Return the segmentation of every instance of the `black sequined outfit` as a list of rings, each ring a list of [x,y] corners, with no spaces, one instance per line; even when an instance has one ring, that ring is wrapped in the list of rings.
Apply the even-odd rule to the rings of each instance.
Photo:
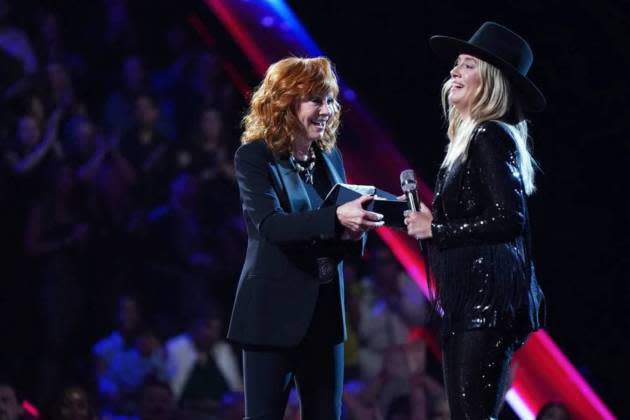
[[[508,364],[512,353],[525,339],[530,332],[541,327],[542,293],[538,285],[530,255],[529,223],[524,188],[519,168],[516,144],[503,123],[495,121],[481,123],[474,133],[468,149],[466,159],[456,162],[450,170],[443,169],[439,172],[433,207],[432,240],[429,247],[429,263],[435,283],[437,305],[444,311],[443,324],[443,336],[445,359],[445,377],[453,419],[486,419],[495,415],[503,395],[500,385],[505,379]],[[478,411],[469,412],[476,403]],[[478,393],[487,390],[482,399]]]
[[[451,420],[484,420],[497,418],[503,401],[503,397],[509,384],[509,366],[512,355],[518,344],[509,336],[498,330],[492,329],[474,329],[456,333],[446,339],[443,345],[444,356],[443,363],[444,376],[449,402]]]

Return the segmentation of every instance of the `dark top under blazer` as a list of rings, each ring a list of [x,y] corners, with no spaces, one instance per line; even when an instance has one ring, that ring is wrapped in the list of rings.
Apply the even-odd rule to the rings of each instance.
[[[348,252],[360,252],[362,242],[347,242],[339,239],[340,231],[336,217],[336,206],[313,209],[301,179],[290,163],[288,157],[275,156],[261,139],[240,146],[235,155],[235,168],[248,236],[247,251],[237,290],[227,338],[243,345],[282,347],[293,347],[298,345],[304,337],[310,324],[318,297],[320,285],[317,275],[317,257],[332,257],[337,263],[337,275],[334,282],[338,290],[339,302],[336,306],[338,324],[330,327],[338,331],[338,342],[346,338],[345,323],[342,257]],[[341,155],[335,147],[330,153],[317,151],[317,157],[324,160],[331,185],[346,181]]]
[[[505,124],[497,121],[481,123],[474,133],[465,160],[458,160],[450,170],[440,169],[433,205],[432,241],[428,260],[437,282],[439,302],[444,310],[444,332],[489,327],[515,331],[523,336],[540,327],[542,322],[543,296],[537,282],[530,247],[530,228],[523,182],[518,163],[518,152],[515,142]]]

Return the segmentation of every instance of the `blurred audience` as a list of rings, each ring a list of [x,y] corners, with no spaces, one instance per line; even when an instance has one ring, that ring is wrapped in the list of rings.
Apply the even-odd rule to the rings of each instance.
[[[360,306],[362,295],[364,289],[361,283],[361,278],[359,268],[361,263],[359,260],[347,259],[344,264],[345,303],[347,308],[346,317],[347,340],[344,344],[344,380],[356,380],[360,378],[359,354],[360,340],[358,333],[360,318]]]
[[[21,28],[11,22],[10,17],[11,8],[8,0],[0,0],[0,98],[6,101],[10,100],[22,93],[29,87],[30,82],[29,78],[35,75],[38,69],[38,61],[32,46],[30,38]]]
[[[149,88],[146,78],[146,72],[142,60],[139,56],[131,55],[125,58],[122,67],[122,88],[111,93],[106,100],[104,110],[103,122],[104,128],[108,131],[121,133],[126,131],[131,128],[133,121],[134,98],[144,92]]]
[[[224,340],[223,321],[219,311],[213,305],[205,305],[194,318],[188,332],[172,338],[166,343],[167,355],[167,365],[169,380],[179,407],[188,411],[210,414],[216,414],[220,408],[220,404],[225,393],[229,391],[241,391],[243,386],[240,368],[236,354],[229,344]]]
[[[121,74],[121,82],[122,88],[111,93],[106,100],[104,107],[103,120],[104,129],[110,133],[122,133],[126,132],[132,128],[134,124],[134,115],[135,101],[137,97],[152,91],[143,59],[137,55],[129,55],[123,59]],[[156,124],[162,132],[170,136],[175,135],[175,129],[170,117],[170,105],[164,104],[159,101],[156,104],[160,110]]]
[[[199,184],[196,177],[188,173],[180,173],[170,181],[170,192],[168,202],[153,209],[147,215],[144,232],[137,240],[143,244],[144,273],[143,277],[151,283],[142,288],[151,290],[143,296],[164,325],[166,330],[172,330],[172,325],[180,325],[192,315],[192,311],[203,303],[210,293],[210,278],[216,278],[218,263],[207,243],[216,237],[208,238],[203,227],[206,219],[199,206]]]
[[[33,196],[40,193],[43,173],[47,165],[54,161],[60,161],[63,156],[63,151],[58,141],[58,128],[63,112],[62,108],[58,108],[50,115],[42,138],[37,117],[29,114],[23,115],[17,121],[15,133],[15,141],[8,145],[3,157],[14,175],[25,189],[22,193]]]
[[[395,419],[423,420],[430,419],[448,419],[449,415],[444,390],[441,384],[426,372],[426,344],[420,341],[416,341],[396,346],[390,347],[384,356],[382,366],[377,376],[370,381],[364,383],[358,382],[349,383],[344,392],[344,403],[348,411],[349,420],[372,419],[376,420]]]
[[[374,378],[379,372],[385,352],[393,346],[402,344],[407,342],[413,328],[425,325],[427,321],[428,309],[427,301],[417,284],[407,276],[389,249],[383,245],[375,243],[370,249],[369,268],[369,276],[363,282],[364,289],[361,295],[358,324],[359,348],[359,367],[361,377],[368,380]]]
[[[198,179],[193,175],[185,172],[177,175],[170,183],[170,191],[168,203],[155,208],[149,215],[149,238],[153,240],[155,252],[154,259],[162,261],[167,261],[171,260],[174,265],[191,270],[199,270],[206,273],[213,269],[214,257],[203,247],[202,226],[204,215],[200,212],[199,201],[200,189]]]
[[[177,413],[175,405],[172,391],[168,383],[154,379],[150,379],[145,382],[142,388],[139,403],[138,413],[136,417],[132,417],[131,420],[186,420]]]
[[[85,254],[89,239],[90,227],[78,193],[75,174],[72,167],[66,164],[51,166],[46,173],[45,184],[48,186],[32,207],[26,226],[25,241],[26,251],[37,265],[36,280],[38,284],[37,294],[39,305],[38,309],[42,324],[42,343],[46,351],[40,354],[38,366],[38,388],[43,401],[47,401],[51,398],[54,387],[66,374],[80,366],[82,342],[85,336],[85,325],[83,316],[85,309],[87,268],[83,263],[82,258]]]
[[[242,105],[229,80],[219,51],[206,49],[185,19],[170,16],[166,25],[143,11],[142,2],[103,0],[92,2],[47,2],[27,0],[12,3],[19,16],[0,0],[0,191],[3,255],[7,261],[6,287],[0,295],[0,328],[14,339],[3,342],[0,359],[22,375],[30,400],[45,408],[44,419],[95,420],[99,412],[105,420],[234,420],[244,417],[241,369],[236,353],[223,338],[224,308],[230,308],[244,254],[246,234],[232,165]],[[366,260],[347,265],[348,342],[346,346],[346,377],[351,380],[345,397],[349,419],[439,418],[444,401],[442,389],[425,371],[426,343],[410,340],[410,331],[426,323],[426,303],[416,284],[407,277],[384,246],[375,246]],[[27,419],[13,388],[0,382],[0,420]],[[297,400],[286,410],[287,419],[299,419]],[[367,278],[358,270],[366,261],[370,265]],[[83,383],[86,387],[62,387],[68,383]],[[88,395],[98,396],[96,405]]]
[[[98,384],[100,397],[104,403],[104,411],[118,416],[123,415],[131,415],[136,412],[138,398],[142,385],[149,379],[166,380],[165,355],[160,341],[154,329],[150,325],[139,326],[132,346],[123,350],[112,357],[108,367],[101,376]]]
[[[75,385],[64,388],[54,406],[51,420],[99,420],[96,409],[85,389],[80,386]]]
[[[0,420],[26,420],[26,416],[22,407],[16,391],[12,384],[2,380],[0,380]]]
[[[143,209],[156,205],[167,197],[168,178],[172,175],[174,159],[172,155],[173,141],[166,137],[158,127],[159,111],[155,97],[148,93],[140,93],[133,100],[133,121],[131,126],[121,138],[119,149],[122,157],[126,160],[134,188],[134,195],[136,199],[136,205]]]
[[[571,420],[571,416],[567,407],[563,403],[559,402],[550,402],[543,405],[536,416],[536,420]]]
[[[99,340],[95,343],[92,349],[97,378],[100,382],[100,377],[109,369],[112,359],[132,346],[137,336],[141,318],[140,310],[137,302],[135,298],[129,295],[123,295],[118,298],[115,320],[116,328],[110,335]]]
[[[75,84],[65,64],[59,61],[52,60],[47,63],[45,76],[43,81],[44,85],[44,105],[46,110],[52,110],[60,107],[67,109],[70,114],[87,114],[86,106],[81,100],[76,91]]]
[[[245,401],[243,392],[228,392],[224,393],[221,401],[217,418],[223,420],[242,420],[245,416]]]

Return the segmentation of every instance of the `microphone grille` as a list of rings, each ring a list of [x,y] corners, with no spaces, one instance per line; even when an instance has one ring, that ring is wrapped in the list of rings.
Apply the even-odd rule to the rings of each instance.
[[[416,188],[416,180],[415,173],[412,169],[408,169],[401,172],[400,176],[401,187],[405,192],[417,189]]]

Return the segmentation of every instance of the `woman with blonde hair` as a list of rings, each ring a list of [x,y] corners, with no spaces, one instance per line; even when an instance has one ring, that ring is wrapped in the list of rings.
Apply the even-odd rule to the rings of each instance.
[[[430,41],[431,48],[441,57],[456,61],[442,90],[444,111],[447,119],[449,144],[438,177],[432,212],[423,205],[420,212],[410,213],[405,220],[410,235],[419,239],[429,239],[429,260],[437,303],[443,314],[443,369],[452,420],[497,418],[509,381],[509,363],[515,350],[524,342],[528,334],[541,326],[542,293],[536,280],[531,254],[529,221],[525,197],[534,191],[534,163],[527,146],[527,124],[524,111],[541,111],[545,105],[544,96],[526,76],[533,61],[532,51],[525,40],[505,27],[486,21],[469,41],[443,36],[433,36]]]
[[[238,286],[227,338],[243,347],[243,355],[246,419],[282,420],[293,378],[297,386],[303,420],[340,419],[343,378],[343,342],[346,338],[342,262],[345,254],[361,252],[364,233],[383,224],[382,215],[364,210],[362,205],[372,198],[366,195],[340,206],[320,206],[333,184],[346,182],[341,155],[335,144],[340,115],[337,78],[329,60],[323,57],[311,58],[290,57],[279,61],[270,66],[251,99],[249,110],[243,121],[242,144],[235,154],[235,169],[248,235],[247,253]]]

